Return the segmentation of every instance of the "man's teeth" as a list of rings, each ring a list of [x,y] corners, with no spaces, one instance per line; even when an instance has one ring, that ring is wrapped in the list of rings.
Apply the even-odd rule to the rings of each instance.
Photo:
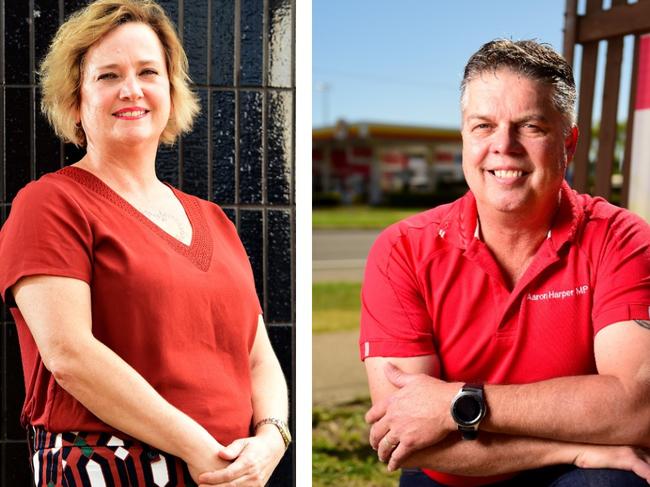
[[[523,171],[505,170],[497,170],[493,171],[496,177],[501,178],[517,178],[523,176]]]
[[[131,117],[135,117],[143,115],[147,112],[143,111],[131,111],[129,112],[121,112],[116,115],[118,116]]]

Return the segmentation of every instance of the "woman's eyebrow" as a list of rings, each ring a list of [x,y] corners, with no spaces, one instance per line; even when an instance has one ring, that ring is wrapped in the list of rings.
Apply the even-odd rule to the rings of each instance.
[[[120,64],[115,63],[111,63],[111,64],[104,65],[97,68],[95,69],[99,70],[110,69],[115,69],[120,67]],[[160,61],[145,59],[147,60],[141,60],[137,62],[138,67],[139,66],[151,64],[158,64],[159,62]]]

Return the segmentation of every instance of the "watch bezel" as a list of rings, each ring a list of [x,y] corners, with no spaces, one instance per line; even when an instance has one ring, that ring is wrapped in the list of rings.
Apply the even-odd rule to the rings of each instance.
[[[473,427],[478,425],[485,416],[487,410],[483,396],[482,391],[475,389],[470,389],[463,387],[454,398],[451,405],[451,414],[453,419],[458,426],[467,427]],[[466,421],[459,417],[459,413],[457,411],[457,407],[461,399],[465,398],[471,398],[476,402],[479,411],[475,418],[470,421]]]

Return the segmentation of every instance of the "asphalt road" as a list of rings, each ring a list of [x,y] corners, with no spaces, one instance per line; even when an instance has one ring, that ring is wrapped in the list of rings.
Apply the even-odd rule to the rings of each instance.
[[[333,281],[340,281],[361,282],[367,254],[372,244],[380,232],[379,230],[313,230],[313,267],[312,278],[314,282]]]

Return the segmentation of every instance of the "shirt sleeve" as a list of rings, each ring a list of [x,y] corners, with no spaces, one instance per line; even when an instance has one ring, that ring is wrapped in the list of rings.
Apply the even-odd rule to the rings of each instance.
[[[394,226],[383,232],[374,244],[368,256],[361,296],[361,308],[360,355],[362,360],[374,356],[397,357],[407,357],[435,354],[432,327],[432,321],[417,281],[415,265],[408,251],[407,238]]]
[[[77,278],[89,283],[92,275],[92,235],[90,226],[84,213],[77,203],[64,189],[53,183],[40,180],[29,184],[19,192],[13,202],[10,214],[0,233],[0,293],[7,306],[12,307],[16,305],[10,289],[20,278],[31,275],[50,275]]]
[[[606,326],[618,322],[636,319],[643,320],[650,320],[650,226],[639,217],[629,212],[622,212],[610,225],[607,239],[599,257],[596,277],[594,286],[593,321],[595,334]]]

